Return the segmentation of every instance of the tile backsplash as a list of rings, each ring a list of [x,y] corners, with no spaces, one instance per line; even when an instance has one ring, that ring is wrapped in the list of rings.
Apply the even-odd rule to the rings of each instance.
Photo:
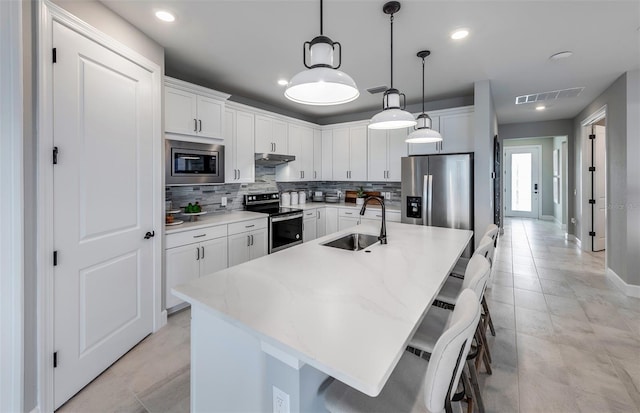
[[[356,190],[361,186],[367,191],[391,192],[391,198],[386,205],[400,207],[401,186],[399,182],[344,182],[324,181],[302,182],[275,182],[275,167],[256,166],[255,177],[255,183],[245,184],[231,184],[196,186],[178,186],[166,187],[165,198],[172,201],[173,208],[186,206],[190,203],[199,202],[203,210],[211,213],[229,210],[242,210],[244,195],[254,193],[269,192],[308,191],[321,191],[325,192],[341,190],[344,194],[345,190]],[[221,207],[221,197],[227,197],[227,207]]]

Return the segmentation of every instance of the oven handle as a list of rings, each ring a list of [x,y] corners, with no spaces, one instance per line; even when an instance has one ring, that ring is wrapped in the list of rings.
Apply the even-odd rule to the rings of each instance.
[[[301,213],[296,213],[294,214],[276,217],[272,217],[271,220],[272,223],[284,221],[299,218],[303,218],[303,214]]]

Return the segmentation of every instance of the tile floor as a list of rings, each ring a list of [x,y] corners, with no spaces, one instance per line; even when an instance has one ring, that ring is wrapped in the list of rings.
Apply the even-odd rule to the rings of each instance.
[[[522,219],[507,219],[496,255],[492,284],[486,293],[497,333],[490,341],[493,358],[493,375],[487,375],[481,370],[480,378],[487,412],[527,412],[563,413],[640,412],[640,300],[624,296],[604,274],[604,253],[582,253],[574,242],[565,240],[563,232],[552,222]],[[169,317],[168,326],[148,337],[58,410],[62,412],[189,412],[189,334],[190,314],[187,310]]]

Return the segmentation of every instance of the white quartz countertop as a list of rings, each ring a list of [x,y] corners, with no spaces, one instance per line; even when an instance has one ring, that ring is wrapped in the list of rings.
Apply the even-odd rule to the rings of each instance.
[[[329,235],[192,281],[174,288],[172,292],[189,303],[215,315],[258,337],[263,342],[371,396],[379,394],[413,334],[472,235],[471,231],[393,223],[387,223],[388,245],[375,244],[365,250],[354,252],[319,245],[354,231],[378,235],[379,225],[365,224]]]
[[[182,220],[186,221],[182,224],[171,226],[165,226],[165,234],[170,234],[177,233],[189,230],[199,229],[219,225],[221,225],[250,220],[258,218],[268,218],[268,214],[244,211],[230,211],[219,213],[202,215],[198,216],[198,220],[194,222],[187,222],[189,218],[179,214],[176,214],[176,219]]]

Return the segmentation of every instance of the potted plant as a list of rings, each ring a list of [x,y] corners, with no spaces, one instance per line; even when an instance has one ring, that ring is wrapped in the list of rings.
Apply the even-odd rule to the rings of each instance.
[[[357,190],[356,196],[357,196],[356,200],[356,204],[359,205],[363,205],[364,203],[364,199],[366,196],[366,194],[362,186]]]

